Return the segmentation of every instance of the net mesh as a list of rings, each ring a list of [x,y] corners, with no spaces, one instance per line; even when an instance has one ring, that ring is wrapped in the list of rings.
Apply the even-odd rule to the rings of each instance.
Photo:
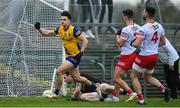
[[[58,36],[52,37],[43,37],[33,26],[35,22],[41,22],[42,27],[49,29],[53,29],[58,26],[60,14],[61,12],[43,3],[38,0],[1,0],[0,3],[0,45],[0,85],[1,83],[0,90],[0,95],[9,95],[7,96],[15,95],[19,96],[26,95],[42,95],[42,92],[47,89],[50,89],[51,81],[54,68],[57,68],[62,61],[63,47],[62,49],[61,41]],[[61,1],[56,1],[50,0],[45,2],[47,2],[59,8],[63,8]]]

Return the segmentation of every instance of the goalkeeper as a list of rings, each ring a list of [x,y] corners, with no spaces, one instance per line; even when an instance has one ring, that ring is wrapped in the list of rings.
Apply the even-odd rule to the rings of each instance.
[[[56,88],[54,92],[48,97],[51,98],[56,97],[59,93],[60,89],[62,85],[63,78],[63,74],[68,71],[71,75],[74,81],[77,82],[82,83],[86,85],[90,86],[95,90],[101,95],[101,92],[99,87],[95,87],[99,84],[96,84],[88,80],[87,78],[80,76],[79,68],[80,60],[81,62],[81,57],[85,51],[86,48],[88,44],[88,41],[86,37],[82,34],[81,33],[76,26],[71,25],[70,20],[71,22],[71,14],[67,11],[63,11],[61,14],[60,21],[61,19],[61,24],[54,30],[48,30],[46,29],[41,27],[39,22],[35,23],[35,28],[44,36],[53,36],[57,34],[58,34],[62,41],[65,49],[66,55],[66,61],[63,63],[58,67],[56,75],[57,75],[56,84]],[[78,40],[82,41],[82,44],[80,48],[80,45],[79,47]]]
[[[88,74],[82,73],[81,72],[81,76],[83,76],[90,80],[91,81],[98,83],[100,83],[100,88],[102,92],[102,97],[99,96],[97,92],[92,89],[92,87],[84,85],[85,84],[75,83],[76,85],[74,92],[74,94],[71,99],[72,100],[77,100],[94,101],[109,101],[111,100],[107,100],[107,96],[110,95],[112,95],[112,100],[110,101],[118,101],[120,100],[115,98],[113,98],[113,96],[117,96],[117,94],[119,99],[119,93],[120,92],[124,92],[124,90],[120,88],[119,90],[115,90],[115,86],[114,85],[110,85],[106,83],[105,82],[90,76]],[[64,81],[70,83],[74,82],[70,74],[69,73],[68,71],[64,76]]]

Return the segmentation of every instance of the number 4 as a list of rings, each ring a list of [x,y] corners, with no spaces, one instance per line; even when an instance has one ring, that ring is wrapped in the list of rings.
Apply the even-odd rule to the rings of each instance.
[[[158,32],[156,31],[153,35],[152,39],[150,40],[153,41],[156,43],[158,39]]]

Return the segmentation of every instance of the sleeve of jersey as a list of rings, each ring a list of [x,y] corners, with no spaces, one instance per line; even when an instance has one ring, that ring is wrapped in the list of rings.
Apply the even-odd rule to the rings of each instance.
[[[81,34],[80,29],[79,31],[78,27],[75,26],[73,32],[75,37],[79,37]]]
[[[145,31],[143,27],[142,28],[141,26],[136,34],[137,37],[144,38],[145,35]]]
[[[121,38],[125,40],[127,40],[128,36],[128,30],[124,28],[123,28],[121,32]]]
[[[54,31],[57,35],[58,33],[58,31],[60,26],[58,26],[58,27],[54,29]]]

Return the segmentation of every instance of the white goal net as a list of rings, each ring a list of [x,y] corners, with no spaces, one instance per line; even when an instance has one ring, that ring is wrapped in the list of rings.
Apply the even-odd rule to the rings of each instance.
[[[56,69],[62,61],[63,48],[60,41],[58,36],[52,37],[43,37],[34,27],[34,23],[41,22],[41,25],[46,28],[53,29],[60,24],[60,20],[59,20],[61,12],[57,9],[50,6],[44,3],[40,0],[1,0],[0,3],[0,86],[0,95],[3,96],[37,96],[42,94],[44,90],[50,89],[53,71],[55,67]],[[63,6],[62,0],[44,0],[48,3],[62,10]]]

